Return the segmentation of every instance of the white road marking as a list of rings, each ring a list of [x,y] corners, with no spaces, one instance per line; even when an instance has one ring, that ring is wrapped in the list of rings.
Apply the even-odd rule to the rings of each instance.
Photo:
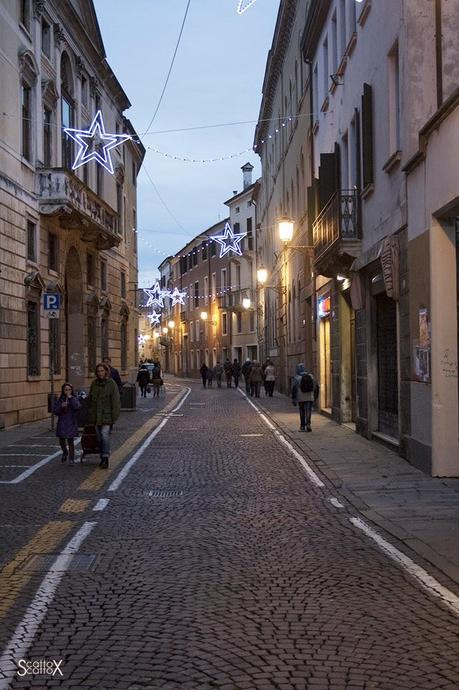
[[[37,456],[42,457],[43,453],[41,452],[37,453],[31,452],[33,453],[0,453],[0,458],[3,457],[28,457]]]
[[[57,557],[42,581],[34,598],[12,636],[0,659],[0,690],[8,690],[17,670],[16,660],[27,657],[28,651],[54,597],[57,588],[72,559],[83,542],[97,524],[96,522],[85,522],[61,553]]]
[[[245,392],[239,389],[241,393],[246,399],[249,404],[253,407],[270,429],[273,430],[275,435],[282,444],[285,445],[295,458],[299,461],[312,483],[320,488],[324,488],[326,486],[319,477],[309,465],[303,457],[277,429],[271,422],[257,407],[247,396]]]
[[[36,448],[41,447],[52,448],[60,448],[55,443],[43,444],[29,444],[31,445],[24,443],[16,443],[14,444],[10,444],[6,447],[12,448],[10,447],[15,447]]]
[[[459,597],[442,585],[434,578],[402,552],[387,541],[368,525],[360,518],[349,518],[351,523],[376,542],[380,549],[403,568],[422,585],[425,590],[432,595],[438,598],[454,613],[459,617]]]
[[[37,470],[41,467],[45,465],[55,458],[62,454],[62,450],[61,449],[47,456],[40,461],[35,464],[31,466],[25,471],[13,479],[11,480],[0,480],[0,484],[18,484],[26,479]],[[75,439],[75,446],[77,446],[81,441],[80,437],[79,439]]]
[[[205,406],[206,404],[207,403],[199,402],[190,402],[189,405],[192,406]]]
[[[159,425],[147,438],[140,447],[122,468],[118,475],[110,485],[107,491],[114,491],[119,488],[120,485],[128,474],[130,470],[141,456],[145,450],[156,436],[169,421],[169,417],[165,417]],[[173,413],[180,409],[191,391],[189,387],[186,393],[177,407],[172,410]]]
[[[344,508],[344,506],[337,498],[333,497],[328,497],[331,504],[338,508]]]
[[[93,509],[93,511],[100,511],[104,510],[107,506],[110,500],[106,498],[102,498],[98,500]]]
[[[23,465],[0,465],[0,469],[9,468],[20,468],[24,469],[31,466]]]
[[[240,434],[241,437],[261,437],[265,434],[257,433],[251,433],[247,434]]]

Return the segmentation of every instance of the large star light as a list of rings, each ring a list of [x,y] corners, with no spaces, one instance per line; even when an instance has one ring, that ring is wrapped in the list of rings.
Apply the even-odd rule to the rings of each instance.
[[[184,305],[185,304],[184,300],[186,296],[186,291],[179,291],[177,287],[176,286],[172,292],[170,292],[169,296],[172,301],[171,306],[176,306],[174,305],[179,304]]]
[[[81,166],[94,160],[104,167],[110,174],[114,173],[111,157],[109,151],[124,143],[132,137],[126,134],[112,134],[106,133],[101,111],[98,110],[88,130],[81,130],[70,128],[64,128],[65,133],[80,146],[71,169],[75,170]]]
[[[150,321],[150,326],[157,325],[161,322],[160,321],[161,315],[154,310],[151,314],[147,315],[147,317]]]
[[[242,14],[252,5],[257,1],[255,0],[239,0],[237,9],[237,13],[241,15]]]
[[[148,296],[148,300],[145,306],[148,307],[152,306],[156,306],[162,308],[164,307],[163,297],[169,295],[169,291],[162,291],[158,281],[156,281],[153,287],[149,289],[144,287],[144,291]]]
[[[248,233],[234,233],[229,223],[227,222],[224,229],[224,234],[219,236],[211,236],[211,239],[217,242],[221,245],[220,254],[220,258],[221,258],[231,251],[239,255],[242,255],[240,244],[242,240]]]

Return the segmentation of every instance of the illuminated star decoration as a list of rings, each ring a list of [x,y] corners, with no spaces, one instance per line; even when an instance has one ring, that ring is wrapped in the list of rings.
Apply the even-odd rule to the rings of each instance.
[[[161,319],[160,313],[158,313],[154,310],[151,314],[147,315],[147,317],[150,321],[150,326],[157,325],[160,323],[160,317]]]
[[[104,168],[113,175],[114,171],[110,154],[110,150],[124,143],[132,137],[126,134],[112,134],[106,133],[101,111],[98,110],[88,130],[81,130],[69,128],[64,128],[65,133],[79,145],[78,151],[72,167],[73,171],[81,166],[94,160],[104,167]]]
[[[237,13],[241,15],[242,14],[252,5],[257,1],[255,0],[239,0],[237,9]]]
[[[171,306],[176,306],[174,305],[179,304],[184,305],[185,304],[184,300],[186,296],[186,291],[181,292],[181,290],[180,292],[176,286],[172,292],[170,292],[169,296],[172,301]]]
[[[163,297],[169,295],[169,291],[162,291],[159,284],[157,280],[151,289],[144,288],[144,292],[148,295],[148,300],[145,306],[148,307],[152,306],[156,306],[162,308],[164,307]]]
[[[240,245],[241,241],[248,233],[234,233],[229,223],[227,222],[224,229],[224,234],[219,236],[211,236],[211,239],[217,242],[221,245],[220,254],[220,258],[221,258],[231,251],[241,256],[242,252]]]

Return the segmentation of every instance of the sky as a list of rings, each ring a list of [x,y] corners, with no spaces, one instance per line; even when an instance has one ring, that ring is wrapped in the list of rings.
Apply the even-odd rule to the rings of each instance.
[[[262,87],[267,55],[271,45],[280,0],[257,0],[240,15],[236,12],[239,0],[191,0],[180,44],[165,94],[149,134],[144,134],[157,106],[172,58],[187,5],[185,0],[94,0],[108,61],[132,104],[125,114],[133,124],[147,150],[138,181],[138,211],[139,287],[151,286],[158,274],[157,267],[167,256],[175,254],[193,237],[227,216],[228,209],[223,202],[242,189],[242,165],[249,161],[255,166],[253,180],[260,175],[259,157],[251,150],[262,97]],[[155,153],[151,148],[180,157],[201,159],[223,157],[244,151],[242,155],[216,163],[199,164],[170,159]],[[163,132],[205,126],[188,132]],[[229,126],[225,123],[242,122],[249,123]],[[223,123],[223,127],[206,127]],[[147,170],[154,184],[146,177]]]

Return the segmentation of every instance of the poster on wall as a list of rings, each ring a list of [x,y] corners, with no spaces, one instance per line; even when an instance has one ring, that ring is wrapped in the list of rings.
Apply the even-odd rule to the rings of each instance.
[[[430,348],[430,325],[428,319],[428,312],[426,308],[419,308],[419,346],[423,348]]]
[[[415,364],[415,376],[417,381],[426,383],[430,383],[430,347],[415,346],[414,350]]]

